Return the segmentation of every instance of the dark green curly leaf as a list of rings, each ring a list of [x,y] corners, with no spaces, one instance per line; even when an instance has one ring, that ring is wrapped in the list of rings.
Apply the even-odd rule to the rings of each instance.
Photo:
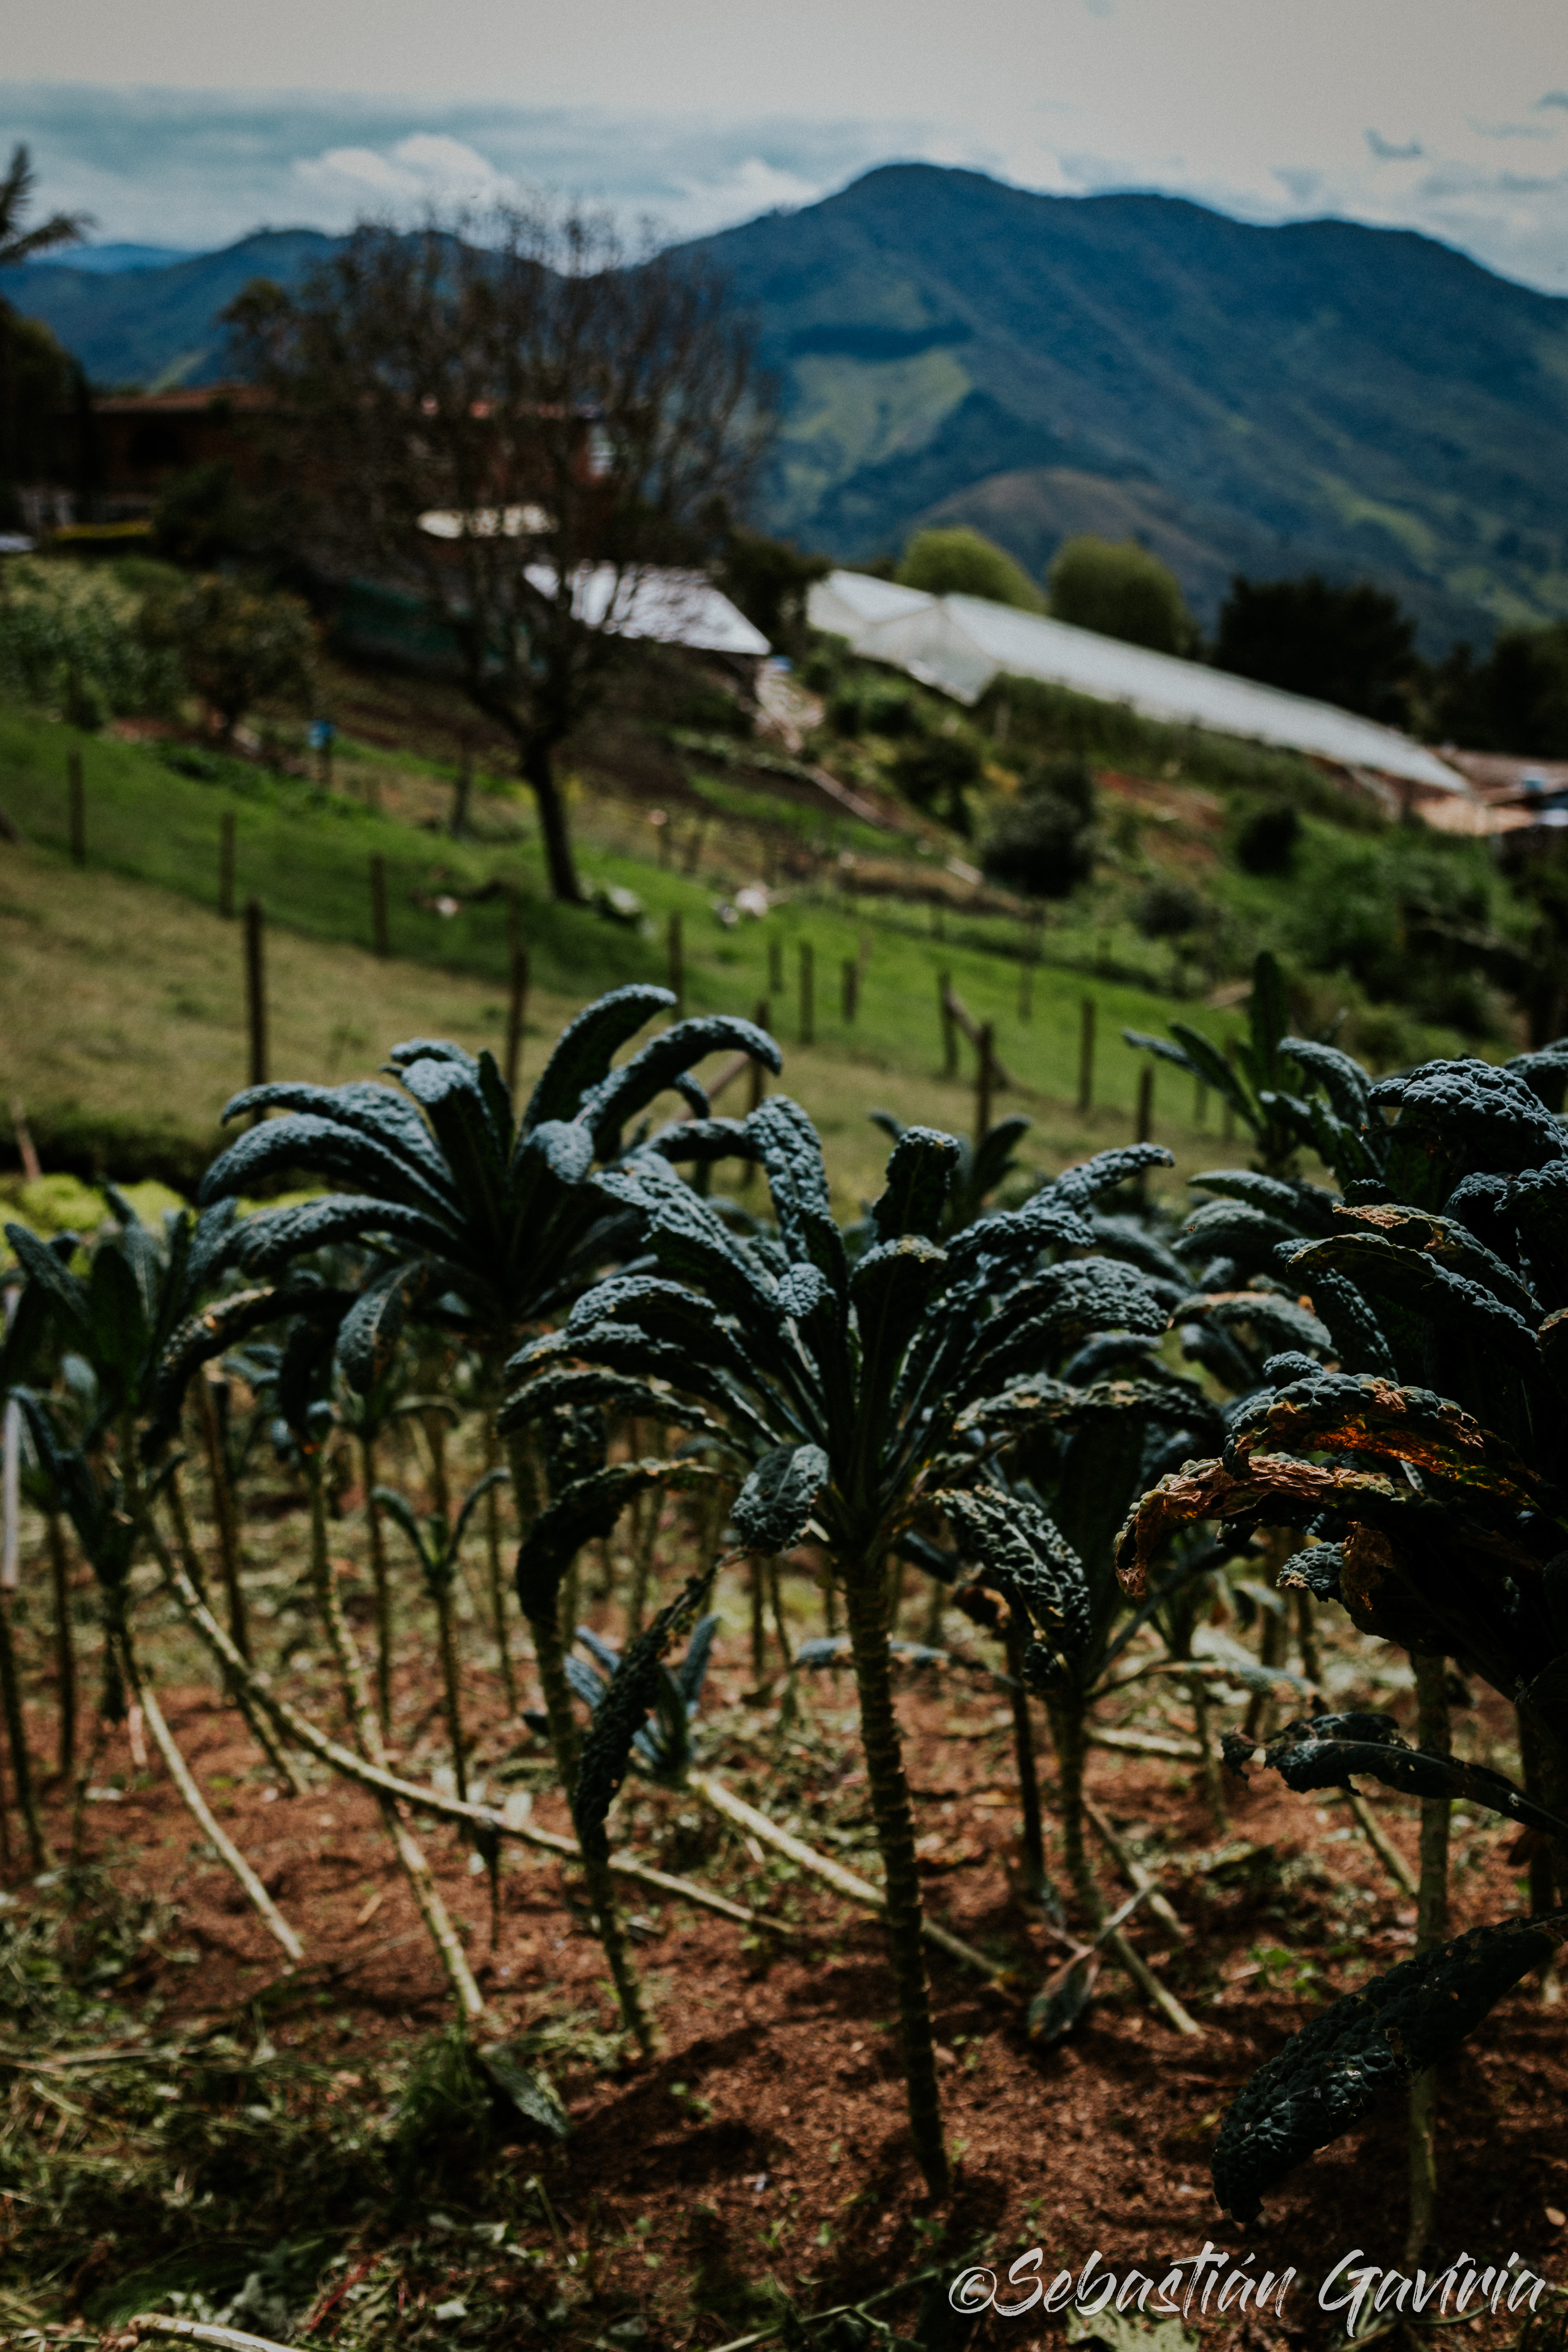
[[[523,1614],[532,1622],[552,1622],[561,1582],[574,1558],[586,1542],[610,1536],[624,1507],[638,1495],[658,1486],[671,1491],[692,1491],[712,1485],[718,1474],[700,1465],[683,1461],[647,1460],[612,1465],[573,1486],[551,1502],[531,1528],[521,1547],[516,1564],[516,1586]]]
[[[583,1748],[578,1777],[572,1799],[574,1822],[584,1853],[605,1862],[609,1850],[605,1822],[627,1771],[636,1738],[658,1703],[666,1680],[663,1658],[675,1638],[689,1630],[711,1584],[713,1569],[689,1580],[682,1591],[626,1651],[595,1709]]]
[[[499,2099],[534,2136],[559,2142],[568,2137],[571,2128],[569,2115],[549,2080],[539,2069],[529,2064],[521,2047],[498,2043],[478,2046],[474,2054]]]
[[[1245,1768],[1254,1761],[1276,1771],[1296,1793],[1349,1785],[1352,1775],[1370,1778],[1408,1795],[1425,1799],[1459,1798],[1555,1836],[1568,1836],[1568,1825],[1492,1769],[1408,1745],[1403,1738],[1392,1716],[1354,1713],[1303,1719],[1288,1725],[1279,1738],[1261,1749],[1242,1735],[1228,1732],[1222,1739],[1226,1764],[1245,1776]]]
[[[885,1244],[911,1234],[933,1238],[940,1229],[942,1211],[963,1155],[956,1139],[931,1128],[912,1127],[900,1129],[887,1163],[884,1192],[869,1213],[877,1238]]]
[[[828,1455],[816,1444],[775,1447],[763,1455],[746,1480],[731,1507],[731,1522],[745,1549],[762,1554],[789,1551],[805,1538],[818,1499],[830,1476]]]
[[[1360,2122],[1384,2095],[1450,2056],[1512,1985],[1548,1960],[1568,1932],[1568,1910],[1481,1927],[1401,1965],[1335,2002],[1296,2034],[1253,2076],[1226,2115],[1211,2166],[1220,2207],[1244,2225],[1258,2218],[1263,2198],[1310,2155]]]
[[[1052,1648],[1059,1650],[1070,1665],[1084,1655],[1091,1636],[1091,1599],[1081,1559],[1046,1512],[1026,1499],[989,1489],[945,1492],[934,1498],[952,1526],[960,1556],[1031,1619]]]
[[[782,1054],[773,1037],[752,1022],[731,1015],[714,1015],[682,1021],[653,1039],[632,1058],[584,1094],[579,1116],[592,1133],[597,1153],[605,1160],[616,1156],[625,1122],[711,1052],[727,1049],[744,1052],[776,1075],[782,1068]],[[707,1117],[705,1096],[698,1116]]]

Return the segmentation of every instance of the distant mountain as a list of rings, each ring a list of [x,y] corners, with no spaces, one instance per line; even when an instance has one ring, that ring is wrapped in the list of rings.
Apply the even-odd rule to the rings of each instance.
[[[920,521],[973,521],[1037,572],[1073,531],[1135,532],[1173,565],[1201,614],[1211,614],[1229,572],[1368,574],[1395,588],[1419,617],[1427,644],[1568,612],[1568,301],[1510,284],[1429,238],[1331,221],[1259,228],[1157,194],[1056,198],[1010,189],[974,173],[914,165],[885,167],[809,210],[761,219],[705,242],[759,317],[763,352],[783,378],[788,424],[773,503],[775,526],[847,558],[894,551]]]
[[[837,196],[795,214],[775,214],[701,242],[756,316],[763,354],[781,378],[785,426],[771,500],[773,527],[849,561],[896,551],[921,522],[973,521],[1040,572],[1064,538],[1084,530],[1139,537],[1171,562],[1200,616],[1211,618],[1231,572],[1373,577],[1415,613],[1429,651],[1462,635],[1484,642],[1499,624],[1568,615],[1568,301],[1513,285],[1424,236],[1330,221],[1260,228],[1158,194],[1060,198],[1024,193],[970,172],[905,164],[876,170]],[[63,260],[4,274],[0,291],[51,325],[99,382],[203,382],[224,372],[216,313],[255,275],[293,279],[331,240],[291,230],[151,272],[95,277]]]
[[[44,320],[100,386],[143,385],[160,388],[219,380],[226,372],[225,340],[218,315],[249,281],[262,276],[288,284],[331,249],[333,240],[314,230],[262,231],[223,251],[184,258],[158,268],[130,268],[109,273],[83,265],[84,256],[57,262],[37,262],[0,272],[0,291],[20,312]]]
[[[190,248],[174,248],[142,244],[113,242],[97,246],[78,246],[70,247],[71,268],[78,272],[105,274],[163,268],[195,257]]]

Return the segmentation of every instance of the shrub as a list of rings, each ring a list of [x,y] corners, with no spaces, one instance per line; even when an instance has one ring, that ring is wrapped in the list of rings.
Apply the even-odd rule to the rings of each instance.
[[[1311,970],[1349,973],[1373,999],[1403,1003],[1430,1020],[1449,1022],[1473,1035],[1486,1034],[1491,1019],[1487,995],[1468,975],[1491,964],[1502,944],[1490,930],[1496,884],[1484,857],[1476,858],[1469,845],[1447,843],[1398,828],[1373,841],[1319,835],[1305,843],[1288,905],[1284,944]]]
[[[896,573],[900,583],[935,594],[963,593],[1036,613],[1045,613],[1046,599],[1014,558],[982,534],[966,527],[920,531],[910,541]]]
[[[182,591],[148,603],[145,628],[150,643],[176,654],[191,686],[207,705],[224,741],[229,740],[247,711],[264,700],[308,704],[313,692],[312,669],[315,638],[308,609],[298,597],[228,576],[214,575],[195,581]]]
[[[1051,564],[1049,610],[1054,617],[1095,632],[1170,654],[1185,654],[1192,649],[1195,635],[1178,581],[1169,568],[1134,541],[1113,543],[1089,534],[1067,541]]]
[[[1256,811],[1241,826],[1236,841],[1236,858],[1245,872],[1257,876],[1282,876],[1291,872],[1301,833],[1300,819],[1295,808],[1288,803],[1278,803]]]
[[[986,844],[982,866],[990,878],[1037,898],[1063,898],[1092,873],[1097,808],[1092,774],[1086,761],[1069,759],[1044,761],[1026,773],[1016,800],[999,817]]]
[[[1201,895],[1185,884],[1160,878],[1150,885],[1140,897],[1134,911],[1134,921],[1142,936],[1152,940],[1183,938],[1202,926],[1209,918],[1210,910]]]
[[[0,574],[0,685],[30,701],[56,709],[74,725],[93,728],[118,713],[166,709],[178,698],[178,669],[166,650],[151,647],[141,634],[142,598],[106,572],[70,562],[24,560],[9,563]]]
[[[982,762],[978,751],[966,738],[943,734],[915,741],[903,747],[893,764],[892,774],[896,785],[915,805],[936,815],[957,831],[967,835],[972,822],[964,793],[981,779]]]

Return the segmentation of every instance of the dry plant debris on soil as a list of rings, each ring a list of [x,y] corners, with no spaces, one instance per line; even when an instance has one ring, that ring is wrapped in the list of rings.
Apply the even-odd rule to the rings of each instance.
[[[675,1790],[633,1792],[617,1822],[620,1842],[801,1931],[752,1935],[674,1901],[644,1903],[633,1924],[665,2048],[651,2066],[628,2055],[595,1937],[558,1862],[509,1847],[492,1914],[487,1878],[460,1839],[431,1827],[424,1840],[486,1996],[494,2035],[536,2053],[571,2114],[562,2144],[509,2133],[457,2055],[441,1975],[364,1792],[324,1779],[290,1799],[244,1728],[177,1645],[161,1686],[167,1719],[218,1814],[306,1943],[306,1963],[290,1971],[153,1759],[138,1763],[125,1727],[93,1727],[88,1772],[46,1791],[57,1868],[31,1884],[14,1850],[5,1918],[4,2322],[12,2340],[87,2344],[144,2307],[216,2316],[291,2343],[716,2345],[774,2326],[786,2312],[858,2301],[916,2273],[1041,2245],[1050,2264],[1157,2267],[1224,2235],[1205,2170],[1227,2097],[1313,2005],[1395,1961],[1414,1942],[1414,1911],[1335,1801],[1311,1806],[1258,1780],[1233,1791],[1231,1829],[1217,1836],[1192,1765],[1095,1750],[1089,1786],[1131,1850],[1162,1874],[1181,1932],[1150,1919],[1134,1937],[1205,2030],[1200,2042],[1179,2038],[1113,1973],[1074,2037],[1043,2052],[1025,2033],[1022,2001],[1060,1957],[1047,1921],[1020,1893],[1011,1716],[993,1682],[959,1665],[910,1670],[900,1691],[931,1910],[1010,1973],[996,1990],[933,1956],[933,1990],[956,2174],[952,2198],[933,2209],[911,2164],[889,1987],[878,1925]],[[1568,2194],[1560,2020],[1531,1983],[1447,2071],[1442,2210],[1552,2274]],[[747,1670],[747,1595],[739,1579],[719,1597],[725,1622],[699,1735],[703,1763],[820,1850],[863,1872],[874,1860],[848,1676],[784,1677],[773,1635],[761,1687]],[[1247,2244],[1310,2280],[1353,2244],[1396,2260],[1405,2200],[1403,2115],[1394,2109],[1297,2175]],[[570,1829],[542,1740],[506,1709],[495,1656],[468,1672],[475,1784],[546,1829]],[[319,1675],[288,1603],[301,1546],[300,1497],[281,1486],[249,1580],[257,1629],[307,1691]],[[444,1753],[417,1602],[405,1589],[395,1702],[396,1753],[411,1779],[439,1774]],[[1457,1832],[1456,1928],[1518,1906],[1510,1829],[1477,1816]],[[1015,2341],[1024,2330],[946,2314],[928,2282],[880,2308],[918,2342]],[[370,1607],[357,1511],[333,1528],[335,1566],[362,1630]],[[1378,1662],[1347,1628],[1331,1666],[1344,1692],[1386,1706]],[[1476,1754],[1505,1750],[1508,1710],[1484,1698],[1472,1728]],[[1180,1743],[1191,1722],[1146,1700],[1123,1724]],[[1384,1796],[1378,1822],[1414,1866],[1413,1807]],[[786,1580],[792,1634],[816,1631],[816,1594],[805,1577]],[[39,1756],[56,1735],[40,1670],[27,1720]],[[1256,2321],[1234,2333],[1242,2345],[1316,2338]],[[687,1533],[670,1510],[663,1545],[673,1573]],[[1513,2340],[1490,2319],[1469,2340]]]

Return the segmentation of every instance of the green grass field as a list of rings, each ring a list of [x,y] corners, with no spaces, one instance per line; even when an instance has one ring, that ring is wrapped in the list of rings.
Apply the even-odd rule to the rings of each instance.
[[[611,799],[578,790],[573,814],[585,882],[635,890],[647,912],[639,928],[548,900],[531,816],[515,799],[484,794],[476,812],[489,838],[458,843],[430,829],[450,790],[429,764],[349,746],[333,794],[230,761],[213,782],[174,772],[153,747],[105,737],[81,740],[61,725],[13,709],[0,711],[0,799],[26,845],[8,854],[0,911],[0,1097],[20,1097],[43,1143],[72,1165],[190,1175],[215,1144],[220,1105],[247,1077],[240,926],[217,914],[220,823],[236,816],[236,900],[257,895],[268,914],[271,1074],[326,1082],[372,1073],[394,1041],[431,1033],[500,1049],[505,1031],[509,890],[516,890],[532,971],[526,1066],[534,1069],[560,1025],[593,994],[627,981],[666,979],[668,918],[680,917],[688,1011],[768,1012],[787,1058],[784,1083],[818,1118],[843,1209],[877,1189],[883,1144],[865,1118],[872,1107],[967,1131],[973,1122],[973,1050],[963,1043],[956,1077],[944,1078],[937,991],[945,972],[976,1020],[993,1023],[996,1054],[1013,1083],[994,1105],[1036,1119],[1029,1157],[1050,1169],[1131,1133],[1142,1057],[1121,1042],[1122,1025],[1161,1030],[1176,1012],[1221,1039],[1243,1018],[1044,962],[1034,971],[1027,1018],[1020,1003],[1020,927],[1004,917],[946,918],[949,937],[933,936],[931,910],[900,899],[853,900],[823,885],[796,886],[765,919],[724,928],[714,907],[756,875],[757,833],[739,824],[710,838],[698,876],[632,853],[645,820]],[[1163,1068],[1157,1076],[1153,1130],[1189,1171],[1220,1155],[1217,1113],[1199,1129],[1191,1086]],[[73,746],[83,751],[88,865],[69,863],[67,760]],[[1092,1110],[1077,1111],[1081,1005],[1089,995],[1098,1013]],[[386,861],[392,957],[371,955],[371,858]],[[416,898],[462,898],[493,882],[506,888],[446,917]],[[854,1019],[845,1013],[842,970],[852,960],[860,975]],[[808,1041],[801,996],[806,950],[815,984]]]

